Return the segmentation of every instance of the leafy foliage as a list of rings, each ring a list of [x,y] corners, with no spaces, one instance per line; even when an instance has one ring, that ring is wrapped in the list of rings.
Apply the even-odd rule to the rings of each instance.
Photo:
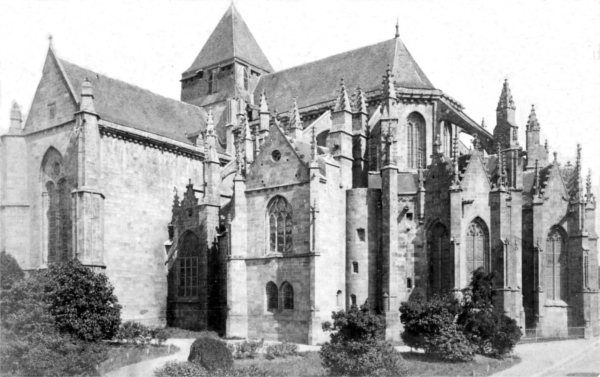
[[[0,254],[0,289],[5,290],[10,288],[13,284],[15,282],[23,278],[24,277],[24,273],[12,255],[3,251]]]
[[[351,376],[374,375],[382,376],[389,375],[403,375],[407,373],[404,361],[399,353],[388,343],[383,340],[385,329],[385,324],[383,316],[371,314],[368,301],[359,308],[352,306],[348,312],[340,311],[332,314],[333,324],[327,322],[323,324],[324,331],[333,331],[330,337],[331,341],[324,344],[319,352],[323,364],[333,375],[347,375]]]
[[[194,341],[191,347],[188,361],[195,363],[210,371],[225,370],[230,370],[233,366],[233,358],[231,353],[224,342],[220,340],[207,337],[203,338],[199,338]]]
[[[277,358],[286,358],[292,356],[296,356],[298,353],[298,345],[291,343],[284,342],[270,345],[266,347],[265,352],[265,358],[271,360]]]
[[[402,303],[400,308],[401,320],[404,325],[404,331],[401,335],[404,342],[410,347],[424,349],[426,353],[433,354],[447,360],[465,361],[472,360],[475,352],[491,356],[502,357],[511,352],[521,336],[521,332],[514,320],[495,310],[493,304],[496,293],[494,287],[495,273],[487,274],[480,268],[473,272],[473,276],[470,285],[462,291],[464,297],[460,300],[449,294],[442,297],[435,297],[429,301],[421,300]]]
[[[43,274],[47,302],[51,303],[49,309],[55,320],[56,324],[60,331],[71,334],[85,341],[97,341],[114,338],[119,328],[120,322],[120,306],[113,292],[114,289],[105,275],[95,273],[90,269],[84,266],[77,260],[71,260],[67,262],[52,264]]]
[[[189,362],[185,362],[169,361],[162,367],[155,370],[153,376],[156,377],[264,377],[271,376],[264,371],[254,366],[244,368],[236,369],[210,371],[200,366],[200,365]]]
[[[55,320],[49,311],[49,304],[45,299],[44,284],[34,277],[18,281],[8,290],[2,292],[2,299],[0,303],[0,308],[2,339],[0,343],[0,370],[2,374],[58,376],[77,375],[99,375],[95,367],[106,359],[106,346],[99,343],[90,343],[82,341],[68,334],[60,333],[57,328]]]
[[[168,332],[162,328],[157,328],[153,329],[135,321],[128,321],[121,324],[115,337],[117,340],[142,346],[150,344],[154,339],[158,345],[162,345],[168,338]]]
[[[255,358],[259,350],[263,348],[264,340],[258,341],[250,341],[244,340],[243,342],[227,343],[227,347],[231,352],[234,359],[251,359]]]

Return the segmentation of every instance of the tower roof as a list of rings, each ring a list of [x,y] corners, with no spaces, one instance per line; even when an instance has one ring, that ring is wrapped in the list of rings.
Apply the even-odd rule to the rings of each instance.
[[[269,72],[274,70],[239,13],[232,3],[221,19],[192,64],[183,74],[184,77],[194,73],[199,70],[238,59],[244,62]]]

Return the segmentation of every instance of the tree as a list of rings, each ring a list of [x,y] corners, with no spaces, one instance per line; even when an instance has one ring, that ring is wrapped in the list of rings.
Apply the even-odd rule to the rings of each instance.
[[[24,273],[17,262],[13,256],[5,251],[1,251],[0,254],[0,289],[3,290],[9,289],[13,284],[15,282],[23,278],[24,277]]]

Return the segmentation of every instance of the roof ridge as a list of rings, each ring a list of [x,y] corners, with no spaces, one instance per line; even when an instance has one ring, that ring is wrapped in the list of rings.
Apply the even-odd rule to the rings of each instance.
[[[126,81],[109,76],[106,74],[100,73],[92,69],[88,68],[82,66],[63,59],[57,57],[56,59],[62,63],[66,63],[95,74],[103,77],[107,79],[115,81],[120,82],[129,86],[137,88],[146,92],[152,95],[163,98],[167,100],[182,104],[188,106],[198,109],[203,109],[202,107],[198,106],[185,102],[169,97],[156,93],[140,86]],[[68,80],[68,74],[64,73]]]
[[[390,42],[395,40],[395,38],[382,41],[377,43],[365,45],[360,47],[349,50],[332,55],[327,56],[323,58],[300,64],[277,71],[276,71],[260,76],[259,80],[265,77],[269,76],[283,72],[301,67],[326,60],[330,58],[336,57],[345,54],[360,50],[365,48],[374,46]]]

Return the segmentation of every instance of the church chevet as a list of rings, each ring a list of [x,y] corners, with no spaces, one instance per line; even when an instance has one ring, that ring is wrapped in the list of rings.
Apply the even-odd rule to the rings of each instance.
[[[40,81],[25,122],[19,104],[12,105],[10,130],[0,137],[0,249],[12,254],[24,270],[44,269],[52,263],[76,258],[91,269],[108,276],[123,307],[121,319],[198,330],[213,330],[227,336],[316,344],[329,340],[321,325],[334,312],[369,302],[371,311],[385,315],[387,339],[399,341],[402,328],[398,310],[402,302],[458,291],[468,286],[475,268],[497,273],[495,308],[516,320],[526,335],[591,337],[600,335],[596,200],[592,192],[592,173],[581,171],[585,153],[578,145],[575,163],[558,161],[552,146],[540,138],[544,115],[531,106],[526,125],[517,125],[515,104],[508,81],[500,88],[494,131],[468,117],[461,103],[433,85],[397,34],[391,39],[276,72],[232,3],[191,65],[182,75],[180,102],[63,60],[50,43]],[[518,140],[518,127],[526,127],[526,140]]]

